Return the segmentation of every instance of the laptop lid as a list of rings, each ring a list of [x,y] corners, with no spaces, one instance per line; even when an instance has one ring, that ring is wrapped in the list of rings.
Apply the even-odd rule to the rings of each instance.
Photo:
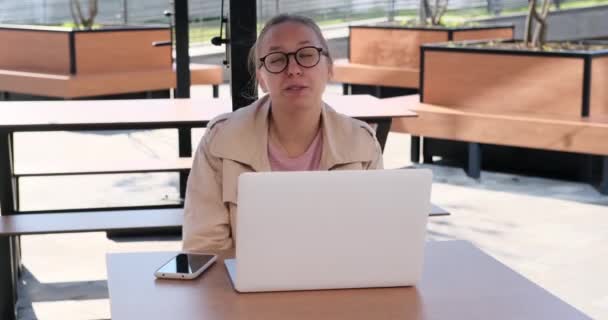
[[[431,171],[424,169],[402,170],[280,172],[248,173],[239,176],[238,195],[238,215],[236,225],[236,264],[231,266],[234,288],[241,292],[403,286],[414,285],[421,277],[427,218],[430,210]]]

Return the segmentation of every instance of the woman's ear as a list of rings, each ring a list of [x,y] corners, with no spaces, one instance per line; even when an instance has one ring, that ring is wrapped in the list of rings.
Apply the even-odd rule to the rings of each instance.
[[[328,78],[329,80],[333,80],[334,73],[333,72],[333,63],[329,63],[331,64],[328,64]]]

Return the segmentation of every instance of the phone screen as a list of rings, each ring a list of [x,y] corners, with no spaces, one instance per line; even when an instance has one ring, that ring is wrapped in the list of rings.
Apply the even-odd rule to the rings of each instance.
[[[158,271],[162,273],[177,273],[190,274],[194,273],[210,261],[214,257],[213,255],[195,254],[188,254],[180,253],[171,260],[161,267]]]

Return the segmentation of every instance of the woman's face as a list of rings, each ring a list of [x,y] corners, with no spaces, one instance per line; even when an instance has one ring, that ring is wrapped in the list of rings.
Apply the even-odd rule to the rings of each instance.
[[[256,74],[262,89],[269,94],[273,102],[291,108],[301,108],[312,107],[319,103],[328,81],[331,76],[331,71],[328,59],[325,55],[321,54],[319,63],[313,67],[307,68],[298,64],[294,55],[289,55],[287,68],[278,73],[271,73],[263,66],[257,69]],[[304,47],[311,46],[321,48],[321,43],[313,30],[304,24],[293,22],[286,22],[274,26],[269,29],[260,43],[258,57],[262,58],[273,52],[293,53]],[[271,64],[280,64],[280,59],[266,59],[265,63],[272,69]],[[303,54],[300,59],[304,60],[311,55]]]

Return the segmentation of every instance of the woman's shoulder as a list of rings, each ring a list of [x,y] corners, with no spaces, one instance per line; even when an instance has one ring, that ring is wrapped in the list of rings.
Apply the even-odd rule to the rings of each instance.
[[[221,134],[230,134],[232,133],[236,134],[243,130],[244,127],[250,127],[251,123],[255,121],[256,114],[259,112],[260,106],[264,103],[263,99],[259,99],[250,104],[235,111],[222,114],[209,121],[206,127],[207,131],[206,135],[211,139],[221,132]]]

